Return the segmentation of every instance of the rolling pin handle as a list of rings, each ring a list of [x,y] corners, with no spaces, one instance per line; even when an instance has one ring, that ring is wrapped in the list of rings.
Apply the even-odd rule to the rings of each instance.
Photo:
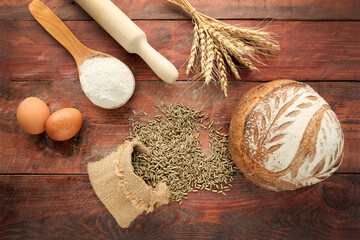
[[[144,38],[138,39],[138,43],[133,45],[139,45],[136,49],[138,50],[134,52],[137,53],[148,65],[156,74],[160,79],[168,83],[173,83],[178,79],[179,75],[178,71],[177,70],[174,65],[152,47],[147,41],[145,36]]]

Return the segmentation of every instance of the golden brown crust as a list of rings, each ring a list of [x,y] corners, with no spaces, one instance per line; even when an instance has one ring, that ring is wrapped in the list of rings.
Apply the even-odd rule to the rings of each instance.
[[[243,163],[253,161],[244,154],[244,131],[246,118],[248,115],[260,101],[263,97],[276,88],[286,84],[294,83],[297,81],[284,79],[270,82],[262,84],[248,91],[245,95],[241,97],[236,107],[230,123],[229,146],[231,154],[233,160],[236,165],[245,176],[250,180],[256,184],[260,186],[267,185],[269,180],[269,176],[264,176],[264,179],[258,179],[258,176],[253,176],[253,172],[255,166],[251,164],[246,165]]]
[[[241,97],[235,109],[230,123],[229,144],[231,155],[236,165],[247,178],[257,185],[274,191],[289,190],[295,189],[303,186],[303,184],[284,180],[280,178],[287,174],[294,178],[297,176],[300,167],[303,163],[305,158],[309,156],[314,157],[316,150],[316,144],[318,132],[320,128],[322,118],[327,110],[331,110],[327,104],[322,107],[313,117],[306,127],[303,137],[295,157],[291,163],[286,169],[279,171],[270,171],[253,159],[249,155],[246,151],[246,145],[244,137],[246,124],[249,120],[249,115],[265,96],[272,98],[280,98],[273,93],[278,89],[286,89],[293,88],[295,92],[299,89],[308,85],[291,80],[278,80],[262,84],[248,91],[245,95]],[[285,105],[278,113],[285,112],[288,106]],[[287,116],[295,115],[295,112],[290,112]],[[319,168],[324,166],[320,164],[314,167]],[[336,161],[337,168],[341,160]],[[264,111],[265,116],[270,114],[266,111]],[[267,154],[261,152],[257,154]],[[309,99],[313,98],[310,95]],[[327,171],[330,172],[331,168]],[[299,107],[302,107],[300,103]],[[303,107],[308,107],[304,105]]]

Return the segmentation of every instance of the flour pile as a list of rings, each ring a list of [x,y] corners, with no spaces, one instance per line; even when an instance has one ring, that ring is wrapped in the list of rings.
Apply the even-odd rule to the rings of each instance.
[[[97,106],[107,109],[112,109],[117,108],[125,104],[131,97],[135,88],[135,82],[133,74],[127,66],[119,60],[115,58],[109,58],[96,57],[86,60],[80,67],[80,80],[82,88],[88,98]]]

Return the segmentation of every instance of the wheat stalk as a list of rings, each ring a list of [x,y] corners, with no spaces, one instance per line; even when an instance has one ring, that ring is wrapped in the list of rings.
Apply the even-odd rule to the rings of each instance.
[[[186,71],[187,76],[193,70],[198,70],[199,72],[195,77],[205,78],[205,85],[211,82],[220,83],[222,90],[227,97],[227,66],[237,79],[241,79],[236,65],[233,60],[233,58],[243,67],[248,68],[253,71],[258,69],[253,62],[264,64],[261,60],[261,56],[266,57],[270,57],[280,50],[279,44],[273,39],[271,34],[262,30],[250,28],[241,28],[229,25],[199,12],[186,0],[166,0],[181,7],[192,16],[195,25],[194,30],[194,38]]]

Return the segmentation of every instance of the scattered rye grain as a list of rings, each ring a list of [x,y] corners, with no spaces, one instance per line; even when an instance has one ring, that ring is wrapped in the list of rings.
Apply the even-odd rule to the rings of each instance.
[[[170,200],[179,202],[187,198],[187,192],[195,192],[198,190],[205,190],[218,193],[223,188],[229,189],[232,175],[234,174],[234,164],[231,159],[228,147],[228,140],[227,135],[214,130],[213,127],[214,121],[209,119],[208,114],[202,114],[200,110],[191,109],[181,104],[166,106],[162,102],[160,109],[166,118],[162,120],[160,115],[156,115],[153,120],[145,123],[137,121],[132,123],[132,131],[127,140],[137,137],[141,141],[149,148],[151,153],[148,155],[136,152],[133,155],[133,160],[134,172],[150,185],[154,187],[159,181],[166,180],[171,193]],[[195,127],[200,127],[209,132],[209,142],[212,155],[208,156],[203,152],[202,145]]]

